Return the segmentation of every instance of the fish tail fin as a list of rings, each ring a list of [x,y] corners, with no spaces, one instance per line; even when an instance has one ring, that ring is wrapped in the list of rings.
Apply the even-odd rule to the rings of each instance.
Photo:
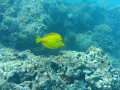
[[[42,39],[38,34],[36,38],[36,43],[38,43],[42,41]]]

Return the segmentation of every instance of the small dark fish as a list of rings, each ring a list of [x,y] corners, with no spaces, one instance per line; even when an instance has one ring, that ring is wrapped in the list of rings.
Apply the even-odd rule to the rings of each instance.
[[[12,33],[20,31],[19,30],[18,25],[13,23],[12,22],[8,29],[9,32]]]

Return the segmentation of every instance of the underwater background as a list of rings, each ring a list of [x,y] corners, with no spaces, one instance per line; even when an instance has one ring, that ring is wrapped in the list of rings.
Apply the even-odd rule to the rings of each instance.
[[[0,0],[0,90],[120,90],[120,72],[119,74],[120,68],[120,0],[59,0]],[[42,37],[47,34],[53,32],[55,32],[61,35],[63,42],[66,45],[57,49],[50,49],[45,47],[40,43],[35,42],[37,34]]]

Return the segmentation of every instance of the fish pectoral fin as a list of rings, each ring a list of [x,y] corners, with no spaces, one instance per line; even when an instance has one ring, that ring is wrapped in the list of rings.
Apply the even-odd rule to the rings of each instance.
[[[36,43],[38,43],[42,41],[42,39],[38,34],[36,38]]]

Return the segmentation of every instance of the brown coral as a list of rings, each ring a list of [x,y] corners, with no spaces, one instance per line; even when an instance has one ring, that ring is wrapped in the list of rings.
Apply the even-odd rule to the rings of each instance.
[[[62,76],[61,74],[62,81],[63,79],[66,83],[67,84],[73,84],[74,82],[74,78],[73,77],[69,77],[69,76],[63,74]]]

